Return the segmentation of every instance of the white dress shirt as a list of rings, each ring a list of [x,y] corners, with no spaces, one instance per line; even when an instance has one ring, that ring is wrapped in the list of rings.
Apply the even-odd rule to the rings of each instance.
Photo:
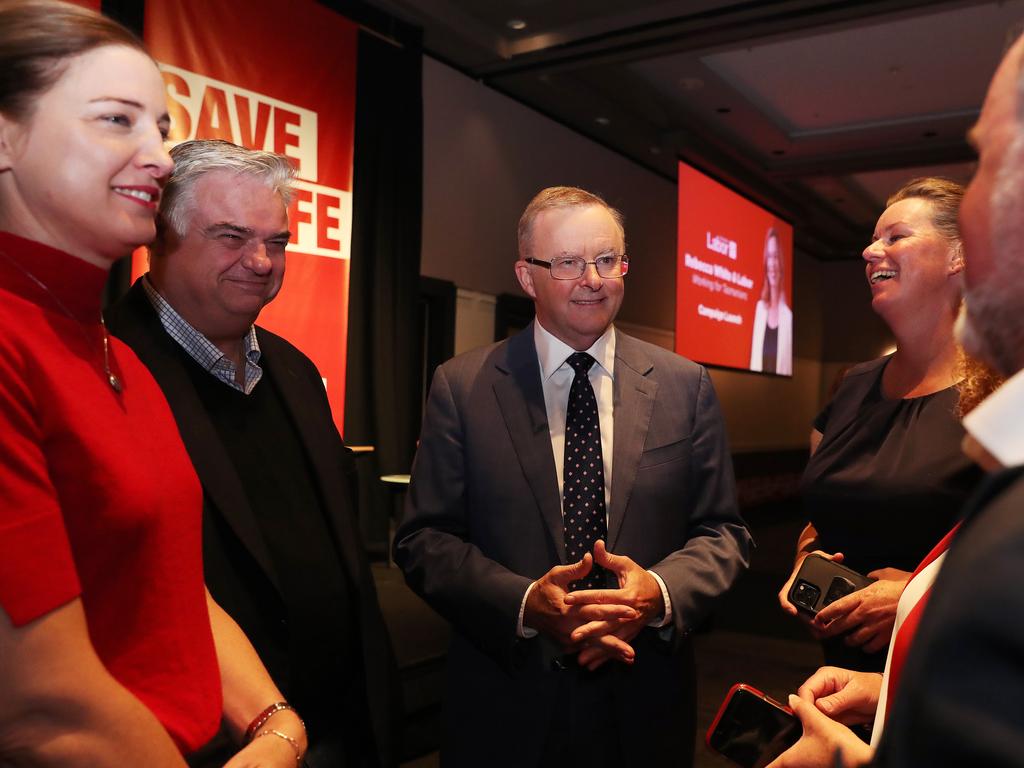
[[[577,351],[551,334],[535,319],[534,324],[534,341],[537,352],[549,431],[555,464],[560,500],[563,493],[565,432],[568,396],[575,373],[566,360]],[[615,331],[612,325],[586,351],[596,362],[587,373],[597,401],[605,484],[606,523],[611,504],[612,461],[614,440],[614,397]],[[648,571],[656,580],[662,593],[665,609],[664,616],[651,622],[650,626],[661,627],[671,623],[671,604],[667,588],[660,576],[652,571]],[[524,595],[519,612],[517,635],[526,638],[536,636],[536,631],[522,624],[527,599],[534,585],[532,583]]]
[[[1024,464],[1024,431],[1020,428],[1024,415],[1024,370],[1010,378],[973,410],[964,417],[963,424],[966,431],[1006,468]]]
[[[577,351],[543,329],[539,322],[534,322],[534,333],[553,455],[555,460],[558,487],[560,500],[563,492],[565,435],[568,399],[575,372],[566,360]],[[597,401],[605,483],[606,523],[611,501],[612,456],[614,431],[613,378],[615,351],[615,339],[614,328],[610,326],[600,338],[586,351],[596,362],[589,370],[588,375]]]

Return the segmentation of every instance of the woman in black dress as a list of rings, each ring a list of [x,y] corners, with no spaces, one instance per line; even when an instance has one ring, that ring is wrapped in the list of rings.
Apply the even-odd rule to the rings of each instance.
[[[830,403],[816,419],[811,437],[811,456],[802,481],[803,503],[809,522],[799,536],[794,571],[778,595],[784,611],[801,616],[823,642],[826,663],[861,670],[881,671],[893,626],[898,599],[916,564],[953,526],[966,499],[982,473],[959,449],[964,433],[956,414],[959,381],[962,377],[961,355],[954,341],[953,328],[960,300],[963,257],[956,219],[963,187],[943,178],[922,178],[909,182],[891,197],[863,254],[874,309],[890,327],[899,342],[894,354],[850,368]],[[873,584],[833,603],[812,621],[800,615],[788,599],[789,588],[804,558],[811,552],[822,553],[878,580]]]

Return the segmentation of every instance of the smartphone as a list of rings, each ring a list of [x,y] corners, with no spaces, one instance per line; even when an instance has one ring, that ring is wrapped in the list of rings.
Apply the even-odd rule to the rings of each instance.
[[[839,563],[817,554],[810,554],[804,560],[798,572],[788,595],[790,601],[799,611],[812,616],[832,602],[872,583],[874,579],[869,578]]]
[[[706,742],[710,748],[743,768],[762,768],[795,743],[802,734],[801,724],[789,708],[767,696],[755,688],[745,684],[736,684],[729,691],[707,733]]]

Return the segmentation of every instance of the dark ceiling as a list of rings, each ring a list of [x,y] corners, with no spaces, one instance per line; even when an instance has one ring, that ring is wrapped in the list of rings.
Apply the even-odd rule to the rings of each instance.
[[[664,176],[675,179],[678,159],[690,162],[774,210],[796,226],[798,248],[820,259],[857,258],[889,193],[912,175],[942,174],[966,181],[974,155],[963,137],[976,116],[1010,30],[1024,15],[1024,0],[985,2],[905,0],[793,0],[661,2],[646,0],[367,0],[367,4],[421,28],[426,53],[567,125]]]

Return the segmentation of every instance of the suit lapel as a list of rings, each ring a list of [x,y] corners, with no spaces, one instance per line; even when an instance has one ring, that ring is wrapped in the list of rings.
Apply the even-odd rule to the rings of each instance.
[[[974,521],[988,506],[991,501],[1024,474],[1024,466],[1015,466],[994,471],[986,475],[965,505],[962,515],[963,526],[966,530]]]
[[[653,368],[653,363],[640,349],[630,337],[616,330],[616,349],[613,391],[614,413],[613,459],[608,544],[609,551],[615,551],[624,516],[634,485],[639,462],[647,436],[658,383],[647,377]]]
[[[513,337],[506,346],[507,357],[496,361],[495,365],[503,375],[494,385],[494,391],[509,434],[535,501],[554,544],[561,563],[565,563],[564,531],[553,456],[532,326]]]
[[[349,510],[346,494],[350,489],[344,488],[343,467],[331,461],[343,448],[330,442],[334,440],[340,441],[333,428],[329,407],[325,410],[322,403],[309,388],[309,380],[304,380],[290,363],[294,353],[257,326],[259,342],[264,354],[260,362],[268,371],[291,418],[312,470],[311,475],[318,488],[328,526],[343,557],[347,575],[354,586],[362,583],[359,565],[361,556],[355,547],[359,537],[353,527],[354,509],[351,517],[343,517]]]
[[[258,528],[236,469],[202,404],[186,369],[182,351],[164,329],[138,280],[119,307],[112,314],[111,330],[130,346],[159,384],[171,408],[183,441],[209,502],[221,514],[279,591],[280,585],[261,532]]]

